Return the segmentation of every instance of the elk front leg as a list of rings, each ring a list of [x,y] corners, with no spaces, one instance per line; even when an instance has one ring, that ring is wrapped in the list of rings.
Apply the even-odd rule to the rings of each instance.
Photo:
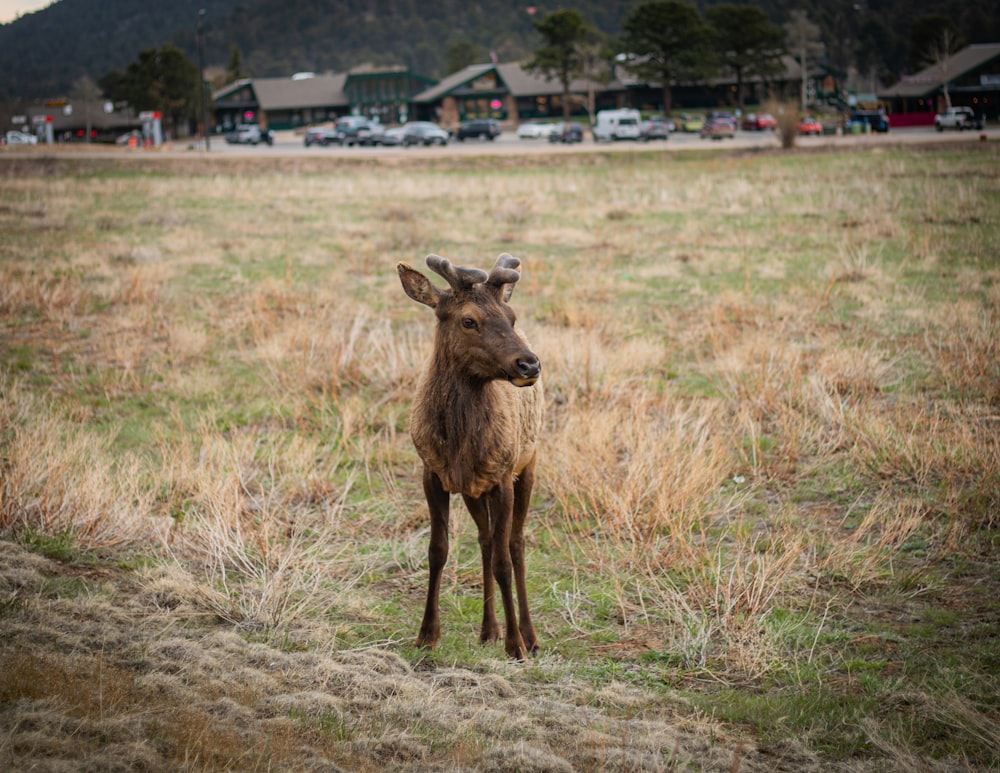
[[[514,602],[512,582],[513,569],[510,548],[514,494],[513,478],[511,477],[493,489],[487,500],[492,524],[492,567],[494,576],[501,595],[505,619],[505,651],[509,657],[519,660],[525,660],[528,655],[523,638],[518,627],[517,610]]]
[[[483,572],[483,615],[480,639],[481,644],[491,643],[497,641],[499,637],[499,627],[496,615],[495,602],[495,587],[492,566],[492,529],[489,509],[485,498],[474,499],[465,495],[464,500],[469,511],[477,526]]]
[[[428,505],[431,525],[430,542],[428,550],[429,568],[429,580],[424,614],[416,644],[420,647],[434,649],[440,636],[439,599],[442,573],[448,557],[449,549],[449,494],[444,489],[438,476],[425,467],[423,481],[424,491]]]
[[[511,528],[510,551],[517,592],[519,627],[528,654],[538,654],[541,648],[530,617],[526,581],[524,538],[524,528],[535,478],[536,456],[529,463],[521,472],[514,484],[514,494],[513,515]]]

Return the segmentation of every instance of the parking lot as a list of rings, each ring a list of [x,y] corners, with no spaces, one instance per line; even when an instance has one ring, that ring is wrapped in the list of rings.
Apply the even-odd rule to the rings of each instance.
[[[493,141],[468,140],[463,143],[453,140],[443,147],[318,146],[304,147],[304,131],[275,131],[273,145],[228,145],[221,135],[211,137],[209,154],[220,157],[311,156],[391,158],[472,154],[572,154],[597,150],[611,152],[664,151],[746,149],[776,149],[780,147],[779,139],[773,132],[737,131],[734,139],[713,140],[700,138],[697,134],[673,132],[667,141],[595,143],[587,132],[582,143],[569,144],[551,143],[544,139],[519,140],[513,130],[506,130]],[[796,146],[802,148],[838,147],[863,149],[910,143],[967,142],[982,137],[992,141],[1000,140],[1000,126],[989,126],[983,132],[936,131],[931,127],[897,129],[885,134],[802,136],[796,137]],[[134,150],[126,147],[92,146],[77,144],[46,146],[7,146],[4,153],[56,153],[60,155],[84,154],[90,157],[99,156],[144,155],[151,152],[161,155],[189,155],[195,152],[204,152],[204,143],[196,140],[169,142],[155,151]]]
[[[772,132],[737,131],[735,138],[715,141],[701,138],[696,134],[672,133],[668,141],[595,143],[588,133],[582,143],[564,145],[543,140],[519,140],[513,130],[506,130],[493,141],[468,140],[464,142],[451,141],[446,147],[374,147],[304,146],[301,133],[292,131],[276,132],[273,146],[252,146],[227,145],[221,137],[212,137],[210,153],[231,155],[298,154],[344,156],[397,156],[460,154],[575,153],[597,149],[616,152],[630,152],[659,149],[667,151],[722,149],[779,148],[779,138]],[[1000,139],[1000,127],[993,126],[981,133],[965,132],[937,132],[931,127],[898,129],[885,134],[855,135],[800,136],[796,138],[796,145],[803,148],[828,146],[866,148],[889,144],[964,141],[970,141],[982,133],[992,140]]]

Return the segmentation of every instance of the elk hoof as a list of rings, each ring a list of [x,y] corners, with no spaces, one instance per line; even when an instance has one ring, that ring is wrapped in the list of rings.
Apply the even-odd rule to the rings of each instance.
[[[439,638],[439,631],[426,631],[422,629],[419,634],[416,641],[416,646],[419,648],[431,650],[435,649]]]
[[[484,626],[481,631],[480,638],[480,644],[491,644],[499,640],[499,631],[498,627],[493,627],[491,628]]]
[[[505,650],[507,655],[512,659],[521,662],[527,661],[527,651],[522,640],[512,641],[505,642]]]

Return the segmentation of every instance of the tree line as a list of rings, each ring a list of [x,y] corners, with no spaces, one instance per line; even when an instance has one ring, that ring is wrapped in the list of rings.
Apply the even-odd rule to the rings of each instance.
[[[525,67],[562,85],[564,118],[569,116],[571,82],[578,78],[607,82],[619,65],[645,81],[662,84],[664,111],[671,111],[671,92],[673,83],[702,81],[726,68],[736,76],[738,104],[744,105],[744,80],[756,76],[768,80],[783,71],[782,58],[787,52],[786,30],[771,23],[765,13],[755,6],[724,3],[710,7],[703,18],[694,7],[677,0],[655,0],[638,5],[623,21],[623,34],[615,38],[603,35],[576,10],[566,9],[553,12],[534,24],[544,41]]]

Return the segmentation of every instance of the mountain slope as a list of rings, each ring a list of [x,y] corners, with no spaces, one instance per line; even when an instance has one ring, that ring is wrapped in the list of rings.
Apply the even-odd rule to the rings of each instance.
[[[165,43],[173,43],[194,57],[198,9],[205,8],[211,16],[229,12],[237,0],[173,0],[169,3],[149,3],[143,0],[63,0],[47,8],[0,27],[0,99],[45,97],[67,94],[76,78],[87,74],[95,80],[112,69],[124,69],[142,50],[159,47]]]
[[[568,0],[535,10],[527,0],[294,0],[182,0],[152,5],[143,0],[62,0],[54,5],[0,27],[0,100],[66,95],[81,74],[96,80],[113,69],[124,69],[141,51],[171,43],[197,61],[196,28],[199,8],[207,11],[204,21],[206,65],[225,66],[233,44],[241,49],[245,71],[254,76],[279,76],[301,71],[342,71],[362,64],[405,65],[418,74],[443,78],[448,48],[457,42],[472,42],[485,62],[491,53],[506,61],[523,59],[542,42],[531,23],[556,6],[578,9],[585,18],[607,34],[619,34],[624,17],[643,0],[608,3],[603,0]],[[824,0],[762,0],[757,3],[777,25],[788,21],[791,10],[802,9],[819,25],[830,62],[839,67],[857,66],[862,72],[887,82],[914,70],[908,50],[911,25],[922,16],[939,13],[953,20],[968,43],[1000,41],[1000,16],[992,0],[868,0],[858,3],[831,3]],[[697,5],[702,12],[720,0],[701,0]]]

